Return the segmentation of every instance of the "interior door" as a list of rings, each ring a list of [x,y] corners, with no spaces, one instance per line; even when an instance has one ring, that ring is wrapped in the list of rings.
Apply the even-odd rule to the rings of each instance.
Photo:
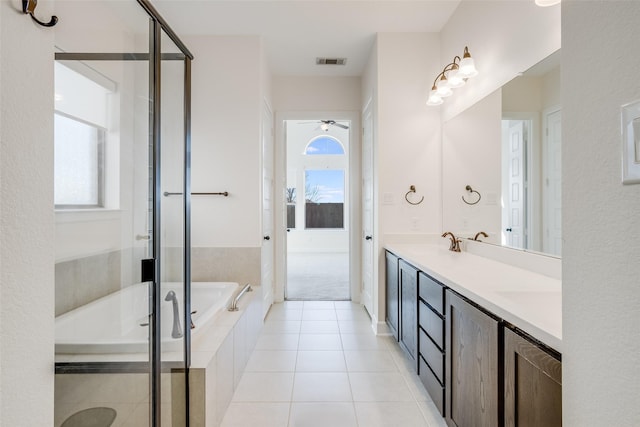
[[[545,192],[543,200],[544,206],[544,229],[543,248],[544,252],[557,255],[561,255],[562,246],[561,229],[561,111],[557,110],[547,115],[546,120],[547,123],[545,135],[545,167],[544,190]]]
[[[362,281],[361,300],[366,310],[373,315],[373,284],[374,234],[373,236],[374,222],[373,159],[373,123],[370,102],[363,112],[362,160],[362,235],[363,239],[362,244]]]
[[[508,144],[507,144],[509,167],[508,184],[507,213],[507,223],[505,229],[507,244],[512,247],[519,248],[526,248],[525,219],[525,191],[526,163],[525,159],[526,151],[525,130],[524,121],[519,120],[510,121],[510,125],[508,131]]]
[[[274,242],[273,238],[274,218],[273,214],[274,208],[274,138],[273,115],[268,105],[264,104],[262,116],[262,154],[263,160],[262,209],[262,225],[263,239],[261,253],[262,264],[261,265],[261,279],[263,291],[263,316],[265,316],[274,299],[274,267],[275,261]]]

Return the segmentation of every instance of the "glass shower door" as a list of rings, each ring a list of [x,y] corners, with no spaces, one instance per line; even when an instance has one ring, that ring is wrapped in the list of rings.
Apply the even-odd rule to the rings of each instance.
[[[185,120],[185,56],[163,30],[160,39],[161,60],[160,65],[161,94],[160,107],[160,178],[161,186],[160,207],[161,225],[160,232],[161,252],[160,291],[161,302],[161,359],[160,364],[162,368],[161,419],[162,425],[177,426],[185,425],[188,415],[188,402],[185,398],[190,337],[190,312],[189,253],[188,204],[190,200],[187,175],[189,156],[186,146],[187,128]]]
[[[55,426],[68,425],[173,426],[188,425],[189,310],[189,124],[188,91],[190,55],[182,44],[179,49],[163,29],[166,25],[147,0],[126,2],[96,1],[84,6],[77,1],[57,0],[56,13],[66,17],[64,26],[56,28],[56,170],[56,239],[56,333]]]

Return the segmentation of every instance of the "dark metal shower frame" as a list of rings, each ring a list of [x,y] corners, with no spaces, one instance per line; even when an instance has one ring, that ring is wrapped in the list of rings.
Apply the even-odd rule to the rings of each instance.
[[[162,371],[160,306],[162,298],[160,294],[161,236],[159,232],[161,221],[161,114],[161,61],[174,60],[184,61],[184,95],[183,99],[184,125],[184,171],[183,192],[185,196],[183,205],[184,223],[184,252],[183,261],[184,283],[184,310],[183,325],[190,325],[191,303],[190,233],[191,225],[190,217],[191,209],[191,182],[190,178],[191,160],[191,62],[194,58],[192,54],[163,18],[148,0],[136,0],[150,18],[150,53],[76,53],[56,52],[55,60],[114,61],[150,61],[149,75],[151,112],[150,119],[153,173],[152,192],[153,201],[152,236],[152,261],[154,268],[150,337],[150,367],[147,363],[147,370],[137,362],[94,363],[90,362],[81,364],[72,363],[56,364],[56,372],[149,372],[151,379],[150,390],[151,398],[150,421],[152,427],[161,427],[161,375]],[[185,326],[184,339],[184,365],[178,369],[184,369],[186,418],[185,425],[189,427],[189,368],[191,361],[191,329]],[[163,31],[182,53],[161,53],[161,39]]]

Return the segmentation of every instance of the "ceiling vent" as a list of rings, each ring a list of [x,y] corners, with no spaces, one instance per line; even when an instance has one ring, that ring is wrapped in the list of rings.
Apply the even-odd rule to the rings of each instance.
[[[316,58],[316,65],[346,65],[347,59],[348,58]]]

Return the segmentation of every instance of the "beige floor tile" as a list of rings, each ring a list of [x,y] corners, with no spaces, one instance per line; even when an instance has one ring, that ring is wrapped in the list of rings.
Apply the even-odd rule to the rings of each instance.
[[[305,308],[302,315],[302,321],[337,321],[336,312],[335,310],[321,309],[307,309]]]
[[[300,337],[298,350],[342,350],[342,342],[339,334],[301,334]]]
[[[388,349],[385,338],[375,336],[372,332],[364,334],[341,334],[341,339],[344,350],[386,350]]]
[[[287,402],[291,400],[294,373],[273,373],[251,372],[245,372],[241,379],[231,401],[238,402]]]
[[[407,427],[431,427],[423,416],[418,406],[415,402],[356,402],[355,407],[359,425],[369,427],[394,427],[398,426]]]
[[[349,379],[346,373],[296,373],[295,377],[292,402],[316,402],[320,401],[343,402],[348,402],[352,400]]]
[[[326,403],[292,403],[289,426],[290,427],[357,427],[356,414],[352,403]]]
[[[283,403],[232,402],[226,412],[220,427],[287,427],[289,414],[290,402]]]
[[[299,342],[299,334],[268,334],[262,333],[259,337],[254,350],[297,350]]]
[[[270,334],[281,333],[300,333],[301,321],[279,320],[266,320],[263,326],[262,333]]]
[[[353,394],[354,401],[383,402],[415,402],[415,401],[404,379],[400,373],[371,373],[349,372],[349,378]]]
[[[298,354],[296,366],[296,372],[346,372],[346,367],[344,355],[342,351],[299,351]]]
[[[245,372],[291,372],[295,371],[297,354],[297,351],[285,350],[254,350],[250,357],[246,367],[245,368]]]
[[[398,372],[398,369],[389,351],[383,350],[350,350],[344,351],[344,355],[346,362],[348,371],[353,372]]]
[[[311,320],[305,321],[304,319],[301,323],[300,333],[305,334],[321,334],[323,333],[336,334],[340,332],[337,321],[315,320]]]

